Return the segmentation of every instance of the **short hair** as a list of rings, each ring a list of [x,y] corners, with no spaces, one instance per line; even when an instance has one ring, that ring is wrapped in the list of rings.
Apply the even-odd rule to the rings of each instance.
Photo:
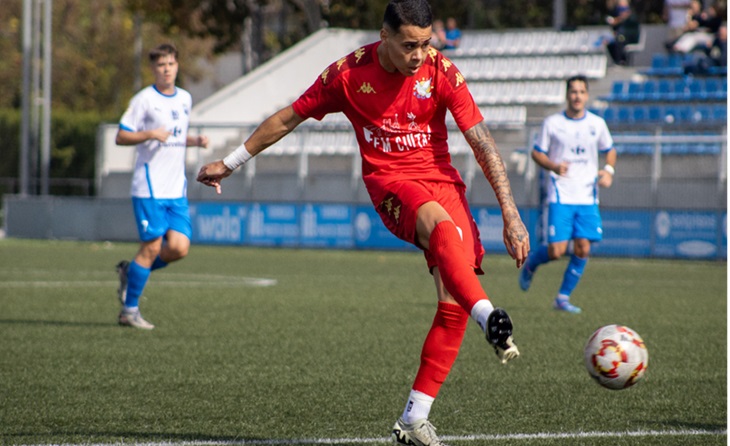
[[[570,89],[572,83],[576,81],[578,81],[583,82],[586,87],[586,90],[590,89],[589,88],[588,80],[586,76],[584,75],[575,75],[567,79],[566,84],[566,91]]]
[[[150,62],[155,62],[159,59],[164,56],[173,55],[176,61],[178,57],[178,51],[174,44],[168,43],[163,43],[152,49],[149,53],[149,58]]]
[[[399,32],[401,26],[406,25],[413,25],[422,28],[426,28],[432,25],[433,20],[431,7],[427,0],[390,0],[385,10],[383,23],[396,32]]]

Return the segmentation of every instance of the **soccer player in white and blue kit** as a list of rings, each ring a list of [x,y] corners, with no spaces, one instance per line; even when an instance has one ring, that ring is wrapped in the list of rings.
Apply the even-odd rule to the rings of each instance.
[[[547,245],[543,244],[530,253],[520,273],[519,280],[520,287],[525,291],[529,289],[533,276],[540,265],[559,258],[567,252],[569,241],[573,240],[573,250],[554,304],[556,310],[579,314],[582,310],[570,302],[571,293],[577,285],[587,264],[592,243],[602,240],[602,224],[599,208],[598,187],[611,187],[617,157],[612,138],[604,119],[585,109],[589,97],[587,77],[575,76],[567,80],[566,108],[563,112],[551,115],[544,120],[541,132],[532,153],[533,160],[549,174],[546,198],[548,205]],[[601,155],[605,155],[605,165],[599,169]]]
[[[122,307],[118,320],[120,325],[151,330],[155,326],[142,318],[139,309],[139,299],[152,271],[166,266],[171,262],[182,259],[188,253],[192,230],[186,193],[185,158],[187,146],[208,147],[208,138],[202,135],[188,136],[188,130],[192,99],[189,93],[175,85],[178,69],[177,50],[172,44],[161,44],[149,52],[149,59],[156,83],[138,92],[132,99],[128,108],[121,119],[116,139],[117,145],[136,145],[136,158],[131,187],[131,193],[137,227],[141,242],[140,248],[132,261],[122,261],[116,266],[120,282],[118,294]]]

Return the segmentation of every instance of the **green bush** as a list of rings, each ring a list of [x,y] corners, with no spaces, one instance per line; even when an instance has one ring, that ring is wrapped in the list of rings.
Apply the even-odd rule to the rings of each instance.
[[[51,155],[50,178],[73,178],[93,180],[95,174],[96,134],[98,126],[104,122],[113,121],[111,117],[104,117],[94,112],[74,112],[63,110],[53,110],[51,121]],[[19,110],[11,109],[0,109],[0,160],[0,177],[15,178],[19,177],[20,142],[21,114]],[[40,159],[40,154],[36,154],[34,159]]]

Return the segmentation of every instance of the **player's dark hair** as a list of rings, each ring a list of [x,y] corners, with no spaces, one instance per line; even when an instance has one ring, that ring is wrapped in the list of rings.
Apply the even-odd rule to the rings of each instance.
[[[426,28],[432,25],[433,18],[430,5],[427,0],[391,0],[386,7],[383,20],[384,24],[396,32],[399,32],[401,25],[413,25],[422,28]]]
[[[578,81],[583,82],[585,86],[587,91],[588,91],[589,87],[588,80],[586,76],[582,75],[577,75],[570,77],[566,82],[566,91],[570,89],[572,83],[576,81]]]
[[[149,53],[149,58],[150,62],[156,62],[160,58],[164,56],[173,55],[176,61],[178,57],[178,50],[173,44],[169,43],[163,43],[152,49]]]

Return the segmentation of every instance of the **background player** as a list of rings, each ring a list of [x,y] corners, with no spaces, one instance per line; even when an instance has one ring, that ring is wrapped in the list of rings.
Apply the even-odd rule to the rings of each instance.
[[[602,224],[598,206],[598,187],[611,187],[617,158],[612,138],[604,120],[585,109],[589,97],[587,77],[575,76],[567,80],[566,109],[546,118],[532,154],[533,160],[549,173],[546,198],[548,203],[547,245],[541,245],[530,254],[521,271],[519,278],[520,287],[525,291],[529,289],[534,274],[540,265],[559,258],[567,252],[569,241],[573,239],[573,250],[554,304],[555,309],[572,313],[580,313],[581,309],[570,302],[571,293],[578,284],[588,260],[592,243],[602,240]],[[599,153],[606,155],[606,165],[599,170]]]
[[[220,182],[238,167],[286,135],[308,118],[322,119],[328,113],[343,112],[353,125],[362,157],[363,179],[373,203],[384,223],[392,233],[422,249],[434,278],[438,299],[437,312],[423,347],[420,367],[403,414],[393,427],[393,438],[398,443],[414,445],[442,445],[428,419],[431,406],[458,353],[470,315],[475,319],[504,363],[520,355],[512,340],[512,322],[504,310],[494,308],[483,289],[477,275],[484,251],[465,197],[465,186],[458,172],[450,163],[445,117],[448,108],[474,152],[477,160],[495,192],[502,210],[505,246],[520,268],[529,251],[529,238],[515,205],[502,159],[481,114],[457,68],[431,45],[432,19],[430,5],[424,0],[392,0],[386,8],[380,41],[364,46],[329,66],[302,96],[264,121],[242,145],[224,159],[202,166],[197,180],[220,190]]]
[[[185,155],[187,146],[208,147],[208,138],[202,135],[188,136],[189,114],[192,107],[191,94],[175,85],[178,68],[177,50],[172,44],[161,44],[149,53],[150,64],[156,83],[143,89],[134,96],[121,119],[115,142],[119,145],[136,145],[136,158],[131,187],[131,194],[137,226],[141,241],[140,247],[132,262],[122,261],[116,266],[120,282],[118,294],[122,307],[118,320],[119,324],[144,329],[154,329],[153,325],[142,318],[137,304],[151,272],[186,256],[189,248],[192,231],[186,194],[187,182],[185,175]]]

